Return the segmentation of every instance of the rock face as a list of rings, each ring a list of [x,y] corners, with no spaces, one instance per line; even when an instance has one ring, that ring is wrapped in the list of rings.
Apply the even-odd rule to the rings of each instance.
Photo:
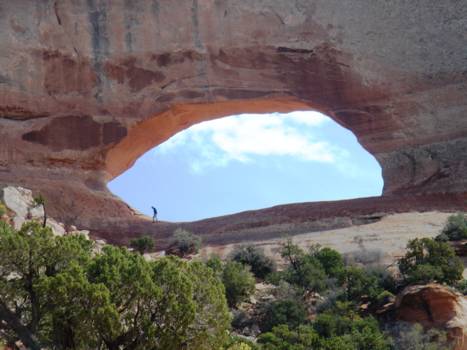
[[[383,203],[356,203],[363,211],[398,210],[401,202],[408,209],[467,208],[467,52],[464,48],[467,29],[467,8],[462,1],[366,1],[313,0],[301,1],[266,0],[255,2],[244,0],[157,0],[113,1],[24,0],[0,2],[0,183],[21,185],[42,193],[48,200],[51,215],[68,224],[73,223],[113,237],[137,230],[155,233],[170,231],[170,227],[154,227],[108,191],[105,183],[130,167],[139,156],[181,130],[197,122],[243,112],[270,112],[312,109],[322,111],[352,131],[361,143],[381,163],[385,183]],[[321,209],[307,212],[306,205],[299,210],[309,219],[322,215]],[[339,215],[352,213],[353,203],[343,203]],[[408,195],[418,198],[400,199]]]
[[[433,284],[407,287],[397,298],[396,303],[396,317],[400,320],[415,323],[419,323],[426,327],[435,327],[447,329],[449,335],[456,343],[456,350],[467,350],[467,297],[453,291],[441,285]]]

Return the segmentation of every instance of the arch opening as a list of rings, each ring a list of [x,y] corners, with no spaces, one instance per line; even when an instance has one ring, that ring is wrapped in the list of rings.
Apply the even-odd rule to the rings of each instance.
[[[374,157],[361,146],[354,134],[320,112],[298,110],[290,113],[240,114],[198,123],[176,134],[140,157],[131,168],[109,183],[110,190],[142,213],[150,215],[152,205],[157,206],[162,220],[171,221],[190,221],[290,203],[324,201],[377,196],[381,195],[383,184],[380,166]]]

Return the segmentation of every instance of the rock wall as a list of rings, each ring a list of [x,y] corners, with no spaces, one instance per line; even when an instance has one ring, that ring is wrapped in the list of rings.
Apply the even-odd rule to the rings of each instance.
[[[416,0],[412,1],[268,0],[257,1],[239,0],[87,0],[20,0],[0,2],[0,183],[21,185],[42,193],[47,197],[52,215],[62,221],[114,236],[140,230],[157,234],[172,229],[152,226],[107,190],[105,183],[130,167],[141,154],[183,129],[197,122],[242,112],[265,112],[316,109],[330,116],[353,132],[364,147],[375,156],[382,166],[387,199],[381,204],[369,199],[363,211],[400,210],[399,203],[404,203],[404,209],[467,208],[467,52],[464,48],[467,29],[467,8],[462,1]],[[350,216],[362,214],[353,202],[342,202],[338,215]],[[303,220],[313,220],[322,213],[305,205],[300,208]],[[323,204],[325,213],[336,206]],[[397,199],[409,195],[410,199]]]

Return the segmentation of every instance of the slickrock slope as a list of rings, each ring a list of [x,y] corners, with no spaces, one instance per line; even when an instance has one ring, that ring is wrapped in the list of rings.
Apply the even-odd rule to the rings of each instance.
[[[455,350],[467,350],[467,297],[452,291],[442,285],[432,284],[408,287],[397,297],[396,304],[396,317],[400,320],[415,323],[419,323],[426,327],[437,327],[446,329],[451,338],[455,339],[456,345]]]
[[[293,224],[279,225],[276,229],[278,233],[276,237],[269,233],[262,232],[257,229],[252,229],[243,233],[244,242],[229,244],[209,245],[202,247],[201,254],[204,258],[215,254],[226,259],[236,247],[246,244],[259,246],[270,256],[277,260],[278,265],[283,264],[279,251],[287,238],[291,238],[294,243],[306,250],[313,244],[318,244],[324,247],[330,247],[345,255],[355,256],[366,260],[366,264],[375,263],[387,266],[394,264],[396,260],[405,254],[408,241],[416,238],[437,236],[443,228],[450,213],[432,211],[421,213],[412,212],[388,215],[374,222],[363,225],[358,225],[328,230],[320,229],[308,232],[300,232],[301,227]]]
[[[467,8],[463,1],[417,0],[413,1],[267,0],[220,0],[50,1],[21,0],[0,2],[0,183],[20,185],[42,193],[48,200],[50,215],[67,224],[75,224],[121,241],[130,233],[149,232],[163,236],[174,228],[168,224],[152,225],[107,191],[106,182],[130,167],[141,154],[183,129],[197,122],[242,112],[264,112],[315,109],[323,112],[354,132],[363,146],[377,158],[383,169],[386,199],[284,207],[192,224],[194,230],[206,229],[208,234],[218,232],[211,225],[227,219],[227,225],[261,222],[287,220],[299,213],[295,220],[313,222],[324,217],[340,216],[348,219],[381,211],[445,209],[465,209],[467,196],[467,53],[465,46],[467,27]],[[283,214],[278,219],[268,214],[278,211]]]

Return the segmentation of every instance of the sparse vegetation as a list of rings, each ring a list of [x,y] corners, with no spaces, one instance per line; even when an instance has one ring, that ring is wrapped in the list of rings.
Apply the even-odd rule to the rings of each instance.
[[[43,218],[42,227],[46,228],[47,221],[46,202],[45,198],[41,195],[43,194],[40,194],[35,197],[34,198],[34,202],[36,206],[42,206],[43,210]]]
[[[7,212],[6,206],[0,201],[0,220]]]
[[[271,331],[275,327],[281,325],[286,325],[293,329],[306,322],[307,316],[307,312],[303,303],[299,300],[278,300],[267,304],[264,308],[261,320],[260,327],[263,332]]]
[[[145,235],[130,241],[130,245],[133,249],[141,254],[143,254],[153,249],[154,247],[154,241],[150,236],[146,235]]]
[[[456,255],[454,250],[447,243],[426,238],[416,239],[410,241],[407,246],[407,253],[399,262],[399,268],[407,283],[422,283],[436,282],[450,284],[454,284],[462,279],[463,267],[463,263]]]
[[[191,254],[196,254],[199,250],[201,246],[201,238],[186,230],[179,228],[174,232],[169,248],[167,249],[167,253],[172,255],[176,255],[180,257],[185,257]]]
[[[253,275],[250,271],[249,267],[244,266],[244,265],[234,261],[229,261],[223,266],[222,277],[222,281],[225,287],[226,298],[229,306],[233,307],[246,300],[253,293],[255,286],[255,281]]]
[[[444,241],[457,241],[467,239],[467,214],[459,213],[454,215],[449,216],[445,225],[440,235],[437,236],[437,240]]]
[[[240,263],[250,266],[252,273],[258,278],[264,279],[267,275],[275,271],[276,267],[275,262],[264,254],[263,250],[257,247],[253,246],[241,246],[232,252],[231,259]]]
[[[422,350],[447,350],[452,349],[452,345],[448,341],[446,332],[433,328],[426,331],[423,328],[420,324],[410,324],[403,322],[399,322],[387,327],[387,333],[391,335],[392,345],[392,350],[405,350],[409,349]]]
[[[459,281],[456,287],[462,294],[467,295],[467,281],[466,279],[462,279],[464,280]]]
[[[130,242],[137,254],[121,247],[107,246],[99,252],[93,251],[93,242],[80,235],[54,236],[49,228],[32,221],[17,231],[4,222],[0,222],[0,336],[8,347],[19,340],[30,349],[112,349],[275,350],[395,350],[410,349],[445,350],[451,347],[444,331],[426,330],[419,326],[391,322],[373,317],[380,308],[393,301],[397,292],[407,284],[436,281],[449,284],[466,294],[467,282],[461,279],[462,265],[449,244],[427,238],[410,241],[405,256],[398,261],[402,277],[397,279],[384,268],[375,264],[364,266],[354,261],[345,263],[343,256],[334,249],[313,245],[307,251],[288,241],[284,243],[280,253],[286,265],[279,272],[261,250],[253,247],[240,247],[225,262],[215,255],[205,262],[185,260],[171,256],[148,261],[141,255],[153,247],[153,239],[144,235]],[[173,247],[183,257],[199,250],[200,239],[186,231],[178,230],[174,236]],[[277,285],[266,299],[250,298],[255,290],[255,274],[258,281],[267,280]],[[231,325],[236,330],[244,328],[256,329],[257,344],[228,332]],[[270,286],[263,284],[256,290]],[[227,306],[232,309],[232,320]]]

